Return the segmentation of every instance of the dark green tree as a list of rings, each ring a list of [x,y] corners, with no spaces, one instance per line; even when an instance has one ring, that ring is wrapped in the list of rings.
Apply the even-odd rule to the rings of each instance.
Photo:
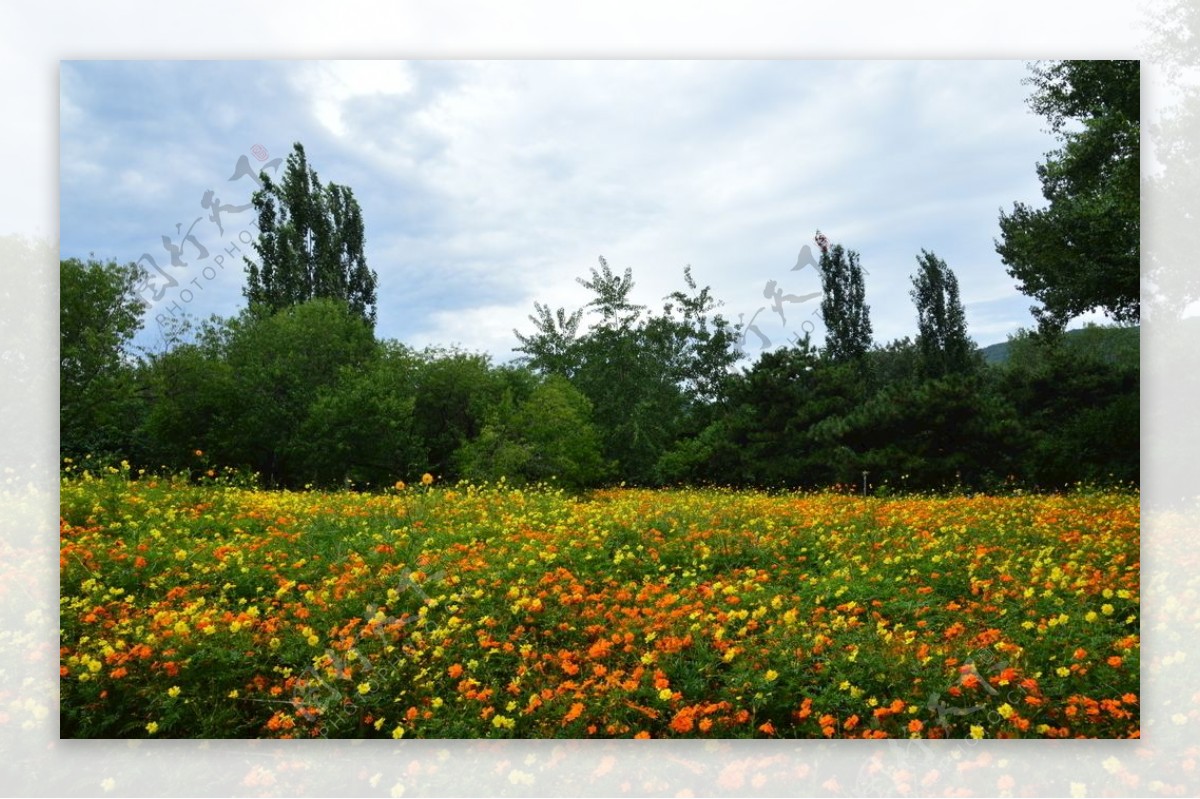
[[[225,338],[229,331],[224,322],[210,321],[203,325],[195,341],[177,344],[167,351],[149,356],[144,367],[144,378],[149,404],[143,430],[147,445],[147,462],[151,467],[190,468],[197,463],[194,452],[198,449],[206,453],[211,462],[230,463],[229,452],[221,447],[228,434],[226,427],[236,410],[239,401],[231,370],[224,356]]]
[[[932,253],[923,250],[918,258],[919,270],[912,278],[913,286],[911,293],[918,315],[918,331],[917,343],[921,356],[922,370],[925,376],[935,378],[949,374],[967,372],[976,364],[973,344],[967,334],[965,314],[959,295],[958,282],[952,270]]]
[[[227,365],[232,385],[212,449],[223,453],[225,465],[248,467],[273,484],[298,485],[303,483],[310,444],[303,429],[317,398],[334,389],[349,369],[363,369],[373,358],[377,346],[368,324],[342,302],[329,299],[314,299],[267,317],[245,314],[230,324],[222,354]]]
[[[487,422],[489,411],[501,401],[506,387],[504,374],[491,366],[488,355],[434,348],[421,353],[421,363],[417,371],[417,391],[413,411],[413,428],[427,450],[427,470],[442,480],[453,480],[461,477],[455,455],[461,447],[479,436]]]
[[[1101,483],[1140,481],[1140,411],[1138,330],[1128,328],[1091,326],[1064,336],[1048,338],[1022,331],[1009,339],[1009,358],[996,369],[1003,391],[1021,420],[1021,436],[1013,442],[1019,445],[1019,475],[1042,488],[1060,489],[1078,481]]]
[[[827,330],[823,354],[836,362],[860,361],[872,347],[872,329],[869,316],[869,307],[865,302],[865,285],[858,253],[852,250],[848,251],[840,244],[830,246],[826,238],[818,231],[816,239],[822,253],[819,263],[822,285],[821,318]]]
[[[323,387],[317,392],[300,427],[295,450],[298,481],[322,486],[349,485],[364,488],[384,487],[400,480],[412,480],[427,470],[427,451],[415,428],[414,414],[421,363],[419,357],[401,344],[386,340],[380,343],[372,357],[364,363],[344,366],[334,382]]]
[[[364,227],[360,208],[350,188],[333,183],[323,186],[307,160],[303,146],[296,142],[279,183],[275,183],[265,172],[261,174],[262,188],[253,195],[253,202],[258,214],[259,239],[254,245],[259,261],[246,258],[247,282],[244,293],[251,307],[270,313],[317,298],[341,300],[373,327],[376,317],[376,273],[368,268],[364,254]]]
[[[129,346],[143,321],[144,305],[136,293],[145,273],[139,265],[70,258],[60,262],[60,449],[64,456],[129,454],[130,439],[139,405],[135,400],[135,364]]]
[[[1138,61],[1066,61],[1036,62],[1027,81],[1034,86],[1029,107],[1049,121],[1052,133],[1062,142],[1061,148],[1046,154],[1046,162],[1036,166],[1047,206],[1036,209],[1018,201],[1010,214],[1000,213],[1001,238],[995,247],[1022,291],[1042,303],[1033,313],[1044,330],[1062,330],[1071,319],[1097,307],[1117,321],[1132,322],[1139,320],[1140,198],[1140,69]]]

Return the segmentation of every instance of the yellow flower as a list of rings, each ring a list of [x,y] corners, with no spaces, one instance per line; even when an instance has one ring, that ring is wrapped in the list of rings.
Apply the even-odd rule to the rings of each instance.
[[[145,728],[149,734],[154,734],[158,731],[159,725],[154,721],[148,723]]]
[[[974,739],[980,739],[984,738],[984,730],[982,726],[978,725],[972,725],[970,728],[970,737]]]
[[[398,490],[403,490],[406,488],[406,484],[402,481],[397,481],[394,487]]]
[[[177,686],[172,686],[167,692],[169,696],[173,698],[178,696],[181,692],[181,689]]]
[[[779,675],[778,672],[772,669],[768,669],[765,674],[766,681],[771,682],[777,679]]]
[[[371,686],[369,682],[365,682],[358,685],[357,688],[358,693],[364,695],[370,692]]]
[[[1101,611],[1105,616],[1112,615],[1114,611],[1114,607],[1110,604],[1105,604],[1101,606]]]
[[[421,478],[422,485],[426,486],[430,486],[434,482],[434,478],[432,474],[428,473],[424,473]]]
[[[398,725],[392,730],[391,737],[394,739],[399,739],[403,737],[405,733],[405,729],[402,725]]]
[[[238,698],[240,692],[236,689],[229,691],[228,698]]]
[[[1085,616],[1085,621],[1090,622],[1088,623],[1094,622],[1098,618],[1098,614],[1094,611],[1089,611]]]
[[[1004,702],[997,710],[1000,715],[1006,720],[1012,717],[1016,711],[1008,704]]]
[[[659,691],[659,699],[665,701],[670,700],[673,696],[673,691],[668,688],[664,688]]]

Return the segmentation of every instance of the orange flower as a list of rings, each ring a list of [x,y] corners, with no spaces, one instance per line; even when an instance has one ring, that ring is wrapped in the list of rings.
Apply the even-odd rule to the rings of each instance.
[[[859,716],[855,714],[846,719],[843,726],[846,730],[853,730],[860,720]]]
[[[463,672],[463,668],[460,664],[456,663],[448,667],[448,672],[449,676],[453,679],[457,679]]]
[[[643,730],[634,735],[634,739],[648,739],[651,737],[648,731]]]
[[[825,714],[820,717],[819,722],[824,736],[828,738],[833,736],[835,734],[836,730],[835,726],[836,720],[832,715]]]
[[[672,730],[679,733],[686,733],[691,731],[694,726],[694,711],[690,708],[684,708],[677,713],[669,725]]]
[[[918,719],[912,719],[907,726],[909,731],[912,733],[920,733],[924,726],[923,722]]]
[[[594,659],[600,659],[609,653],[611,646],[610,642],[606,639],[600,639],[593,644],[589,649],[588,654],[589,658]]]
[[[1118,668],[1122,665],[1123,661],[1121,657],[1113,655],[1115,656],[1111,656],[1106,660],[1107,664],[1114,668]]]
[[[758,727],[759,731],[767,735],[774,735],[776,731],[774,726],[772,722],[768,721]]]
[[[1077,660],[1081,660],[1087,656],[1087,651],[1082,648],[1077,648],[1073,654],[1073,658]]]
[[[564,724],[569,723],[577,719],[582,713],[584,709],[583,703],[578,702],[573,703],[563,720]]]

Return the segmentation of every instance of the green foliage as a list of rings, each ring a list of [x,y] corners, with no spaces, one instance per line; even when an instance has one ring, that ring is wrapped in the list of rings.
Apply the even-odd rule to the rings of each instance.
[[[1043,303],[1034,313],[1043,329],[1061,329],[1073,318],[1096,307],[1121,322],[1138,321],[1140,288],[1139,61],[1056,61],[1035,65],[1029,82],[1035,87],[1029,106],[1046,117],[1063,147],[1047,154],[1046,162],[1036,167],[1047,206],[1039,209],[1017,202],[1011,214],[1000,215],[1002,238],[995,247],[1023,292]]]
[[[258,213],[259,238],[254,246],[260,261],[246,260],[247,282],[244,293],[252,309],[259,309],[268,314],[317,298],[342,300],[373,328],[376,317],[376,274],[368,268],[364,254],[364,228],[361,211],[350,188],[332,183],[322,186],[315,171],[309,166],[303,146],[297,142],[287,162],[283,178],[276,185],[265,172],[261,174],[262,188],[253,195],[253,203]]]
[[[736,356],[736,332],[715,310],[718,304],[707,287],[699,289],[688,267],[684,269],[685,290],[669,294],[661,314],[649,313],[629,299],[634,285],[630,269],[618,277],[602,257],[599,269],[591,269],[591,279],[577,281],[596,294],[584,308],[569,315],[562,309],[552,315],[549,308],[535,303],[535,331],[527,336],[515,331],[527,365],[541,374],[557,374],[567,378],[590,401],[593,419],[601,439],[604,460],[613,462],[623,479],[640,484],[656,484],[679,476],[680,463],[660,463],[683,437],[695,435],[708,424]],[[586,308],[597,318],[596,325],[580,336],[578,329]]]
[[[234,386],[222,418],[221,430],[215,434],[214,451],[225,453],[230,461],[258,472],[271,482],[289,483],[297,480],[309,446],[303,439],[302,428],[317,397],[335,386],[347,369],[360,368],[368,362],[376,346],[369,327],[340,300],[314,299],[265,318],[247,315],[231,323],[224,356]]]
[[[224,437],[237,396],[232,370],[221,356],[220,329],[211,322],[198,342],[181,345],[149,359],[142,369],[142,378],[149,401],[143,432],[147,444],[146,465],[183,469],[195,464],[195,450],[206,451],[223,462],[232,462],[228,452],[212,451],[218,439]]]
[[[827,331],[823,355],[835,361],[860,361],[872,346],[872,329],[869,317],[869,307],[865,302],[865,285],[858,253],[839,244],[827,249],[823,246],[819,266],[822,283],[821,317]],[[823,239],[818,231],[819,242]]]
[[[973,345],[967,334],[964,308],[960,300],[957,279],[945,262],[923,249],[917,259],[920,269],[913,277],[913,288],[911,295],[917,308],[918,326],[917,345],[920,351],[922,370],[925,376],[934,378],[967,372],[978,365]]]
[[[394,483],[397,479],[423,473],[426,467],[426,448],[413,422],[421,360],[402,345],[385,342],[368,362],[357,366],[343,366],[334,383],[322,387],[317,393],[299,430],[297,452],[299,480],[321,486],[345,485],[380,488]]]
[[[454,459],[459,448],[480,434],[486,422],[489,409],[502,399],[506,380],[492,368],[488,356],[452,350],[434,350],[424,352],[417,376],[417,392],[413,410],[414,431],[423,441],[427,451],[427,469],[444,480],[454,480],[461,476]]]
[[[1010,339],[1010,357],[1000,371],[1003,390],[1022,420],[1021,456],[1022,472],[1038,485],[1059,488],[1081,481],[1107,484],[1138,481],[1140,470],[1139,447],[1139,366],[1136,342],[1119,329],[1093,327],[1083,331],[1082,336],[1070,338],[1022,333]]]
[[[136,388],[130,343],[142,323],[144,307],[136,292],[145,272],[135,263],[120,265],[114,261],[102,262],[92,259],[85,262],[73,258],[60,261],[60,417],[61,453],[66,456],[107,453],[126,453],[135,446],[130,435],[138,423],[139,405],[136,401]]]
[[[605,476],[605,465],[601,456],[599,435],[590,421],[591,404],[567,379],[558,375],[550,375],[534,388],[527,398],[517,404],[510,389],[493,410],[487,423],[477,438],[463,446],[458,453],[461,475],[467,479],[496,482],[503,478],[518,484],[554,481],[569,488],[577,489],[594,484]]]

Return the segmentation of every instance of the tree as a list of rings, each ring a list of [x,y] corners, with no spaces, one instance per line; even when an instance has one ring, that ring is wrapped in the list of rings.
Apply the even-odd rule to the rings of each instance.
[[[964,309],[960,300],[957,279],[945,262],[929,252],[923,250],[917,259],[920,269],[912,279],[914,287],[911,292],[918,314],[918,347],[921,355],[922,371],[928,377],[936,378],[949,374],[969,371],[973,364],[973,345],[967,335]]]
[[[425,351],[417,371],[417,388],[413,414],[413,428],[428,452],[427,469],[443,480],[453,480],[461,476],[456,461],[456,454],[463,445],[479,436],[486,423],[489,410],[501,401],[505,387],[502,374],[491,366],[488,355],[452,350],[431,349]]]
[[[1061,488],[1080,480],[1099,483],[1138,482],[1140,473],[1139,370],[1140,359],[1137,330],[1090,326],[1064,337],[1048,338],[1021,331],[1009,340],[1009,357],[997,370],[1002,389],[1021,421],[1023,435],[1018,438],[1020,463],[1019,473],[1044,488]]]
[[[514,402],[510,391],[491,414],[491,418],[478,437],[461,448],[457,457],[463,476],[469,479],[495,481],[502,477],[518,484],[554,479],[566,487],[577,489],[595,483],[604,476],[599,437],[590,420],[591,403],[561,375],[548,375],[523,402]]]
[[[129,415],[133,410],[133,368],[128,346],[142,323],[144,306],[136,291],[145,273],[136,263],[121,265],[114,261],[102,262],[92,259],[85,262],[72,258],[60,262],[60,448],[63,455],[116,454],[128,455],[128,439],[132,431]]]
[[[1001,239],[995,247],[1022,291],[1043,303],[1033,312],[1043,330],[1060,330],[1073,318],[1097,307],[1117,321],[1136,322],[1139,318],[1140,115],[1139,61],[1054,61],[1032,65],[1030,108],[1046,117],[1063,147],[1046,154],[1046,162],[1036,167],[1048,205],[1038,210],[1018,201],[1010,214],[1000,213]]]
[[[599,259],[601,270],[591,268],[592,280],[577,278],[576,282],[595,293],[596,297],[589,302],[586,307],[593,308],[601,314],[601,327],[609,329],[626,329],[638,319],[644,306],[634,304],[629,301],[629,295],[634,285],[632,278],[632,270],[628,267],[620,278],[613,274],[605,259],[601,255]]]
[[[418,372],[421,365],[417,356],[402,345],[389,341],[380,343],[374,356],[365,363],[343,367],[336,380],[318,391],[297,436],[297,470],[303,482],[326,486],[350,484],[362,487],[381,487],[419,475],[427,469],[427,452],[415,429],[414,418]]]
[[[529,315],[536,328],[534,333],[526,335],[514,329],[513,333],[521,344],[513,350],[525,353],[524,360],[530,367],[544,374],[558,374],[571,378],[578,367],[577,339],[579,326],[584,312],[582,308],[568,315],[562,307],[553,314],[548,306],[535,301],[534,305],[537,316]]]
[[[821,275],[823,295],[821,306],[821,316],[827,332],[824,350],[825,355],[835,361],[856,361],[863,358],[872,345],[872,329],[869,317],[869,307],[865,302],[865,286],[858,253],[852,250],[846,251],[841,244],[830,246],[827,240],[818,230],[816,240],[822,252],[819,264]]]
[[[301,429],[312,413],[313,403],[326,391],[332,390],[349,369],[364,369],[376,352],[376,342],[367,323],[343,303],[331,299],[314,299],[264,318],[249,313],[230,323],[223,347],[232,387],[213,448],[223,454],[225,463],[257,470],[270,484],[300,485],[310,445]]]
[[[276,185],[265,172],[261,174],[262,188],[253,195],[253,203],[258,213],[259,238],[254,247],[259,257],[258,264],[246,257],[247,283],[243,293],[252,307],[271,313],[318,297],[343,301],[373,327],[376,317],[376,274],[368,268],[364,254],[364,227],[360,208],[350,188],[332,183],[323,187],[307,160],[303,146],[296,142],[280,182]]]

